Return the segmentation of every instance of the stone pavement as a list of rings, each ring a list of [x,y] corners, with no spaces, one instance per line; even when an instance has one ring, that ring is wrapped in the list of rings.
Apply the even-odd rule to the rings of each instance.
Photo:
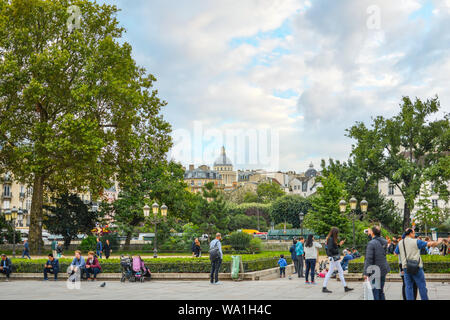
[[[158,281],[142,283],[121,283],[117,281],[107,281],[104,288],[100,287],[101,281],[95,282],[81,282],[81,289],[68,289],[65,281],[15,281],[5,282],[1,280],[0,300],[14,299],[100,299],[147,299],[156,300],[160,299],[175,300],[212,300],[216,299],[233,300],[237,299],[248,300],[283,300],[294,299],[317,300],[322,299],[345,300],[363,300],[362,282],[352,282],[348,284],[356,290],[345,294],[341,283],[335,280],[330,280],[328,287],[333,293],[327,294],[321,293],[321,278],[316,286],[304,284],[304,280],[283,278],[285,279],[236,282],[227,281],[219,285],[212,285],[204,281]],[[450,283],[430,282],[427,286],[430,299],[435,300],[450,300]],[[385,289],[387,299],[392,300],[401,299],[401,282],[387,282]]]

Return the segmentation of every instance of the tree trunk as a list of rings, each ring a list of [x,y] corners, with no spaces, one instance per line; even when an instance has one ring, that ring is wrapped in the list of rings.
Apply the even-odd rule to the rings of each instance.
[[[64,248],[67,250],[69,247],[71,242],[71,238],[70,236],[65,238],[64,239]]]
[[[34,179],[33,188],[32,201],[30,215],[29,240],[30,251],[35,254],[39,249],[39,248],[43,249],[42,232],[42,225],[38,222],[42,222],[43,216],[43,212],[42,208],[43,204],[43,195],[44,177],[41,175],[36,175]]]
[[[403,229],[406,230],[406,229],[411,227],[410,210],[410,209],[406,201],[405,200],[404,208],[403,225]]]
[[[125,241],[124,248],[125,250],[129,250],[130,246],[130,244],[132,236],[132,232],[128,232],[126,235],[126,239]]]

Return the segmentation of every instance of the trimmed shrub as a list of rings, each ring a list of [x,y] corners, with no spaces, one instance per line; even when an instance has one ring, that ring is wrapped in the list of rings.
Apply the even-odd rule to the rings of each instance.
[[[450,273],[450,256],[428,255],[421,255],[421,259],[423,260],[424,270],[425,273]],[[364,263],[364,257],[349,261],[348,272],[351,273],[363,273]],[[387,260],[389,264],[390,268],[390,273],[396,273],[400,272],[399,268],[398,257],[394,255],[387,255]]]
[[[251,240],[249,246],[250,251],[253,253],[258,253],[262,251],[262,240],[259,238],[254,238],[252,239]]]
[[[173,258],[143,259],[146,265],[152,273],[208,273],[211,269],[211,264],[208,257],[196,258]],[[277,267],[279,256],[274,253],[265,254],[259,254],[255,260],[255,255],[241,255],[243,262],[245,272],[249,272],[262,270]],[[39,273],[43,272],[44,265],[47,260],[43,259],[27,260],[21,259],[11,259],[17,273]],[[101,268],[103,273],[121,273],[120,259],[100,259]],[[231,256],[225,256],[219,272],[227,273],[231,272]],[[65,272],[73,259],[66,258],[59,259],[61,272]],[[290,256],[286,256],[287,263],[292,263]]]
[[[252,236],[248,234],[243,232],[236,231],[231,233],[228,240],[231,245],[233,249],[237,250],[241,251],[240,250],[244,251],[249,250],[251,239],[252,241]]]
[[[85,238],[84,238],[81,243],[79,249],[84,252],[93,251],[95,251],[97,240],[96,242],[97,237],[93,236],[89,236]]]

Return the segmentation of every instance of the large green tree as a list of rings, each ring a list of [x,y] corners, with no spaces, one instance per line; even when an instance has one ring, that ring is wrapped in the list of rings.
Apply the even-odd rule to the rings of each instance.
[[[43,223],[50,233],[63,236],[64,240],[64,245],[67,249],[70,244],[71,240],[76,239],[78,234],[82,233],[86,234],[90,234],[92,230],[100,220],[101,216],[97,212],[92,210],[92,206],[90,203],[85,204],[79,196],[75,194],[64,194],[52,200],[53,205],[44,205],[43,208],[48,212]]]
[[[217,190],[212,182],[204,185],[202,189],[202,196],[195,209],[192,214],[191,221],[198,226],[201,232],[209,235],[209,240],[211,240],[213,235],[218,232],[228,232],[230,217],[227,215],[226,204],[221,193]]]
[[[433,183],[435,192],[439,193],[441,199],[448,201],[449,195],[447,183],[450,178],[450,127],[448,114],[441,119],[437,119],[440,103],[437,97],[423,101],[417,98],[413,101],[408,97],[403,97],[399,114],[388,119],[381,116],[374,119],[370,129],[364,123],[358,122],[348,130],[348,136],[355,139],[356,143],[352,149],[355,165],[365,171],[376,179],[387,179],[399,189],[405,200],[403,211],[403,228],[410,226],[411,212],[414,207],[416,199],[420,192],[422,183],[425,178]]]
[[[344,183],[338,180],[333,174],[330,174],[326,177],[319,177],[322,186],[318,187],[316,195],[311,200],[312,208],[305,217],[304,221],[305,227],[314,231],[320,235],[327,235],[331,228],[332,227],[338,227],[342,234],[350,231],[350,221],[346,215],[340,213],[339,206],[339,200],[347,198],[348,194],[345,189]]]
[[[139,168],[127,182],[123,183],[121,191],[117,200],[111,204],[103,203],[103,210],[114,217],[115,222],[118,226],[120,231],[126,235],[126,246],[129,245],[132,235],[136,228],[144,222],[143,208],[146,203],[151,206],[153,202],[157,202],[160,206],[165,203],[168,208],[168,214],[171,220],[178,219],[187,221],[195,207],[198,197],[187,190],[187,185],[183,182],[184,171],[181,165],[175,162],[162,160],[156,162],[151,159],[143,159]]]
[[[275,182],[271,181],[266,181],[268,182],[262,182],[258,184],[256,192],[257,192],[258,201],[262,203],[269,203],[284,195],[286,193],[281,189],[280,185]]]
[[[378,180],[362,168],[355,165],[351,158],[346,162],[342,162],[330,159],[327,165],[323,159],[321,165],[322,169],[321,174],[327,176],[332,173],[341,181],[345,183],[345,188],[351,197],[353,196],[360,201],[365,198],[369,204],[367,213],[363,215],[358,205],[356,212],[360,220],[366,217],[369,221],[382,223],[383,227],[394,233],[399,233],[402,229],[402,220],[399,212],[392,200],[388,200],[378,191]]]
[[[115,6],[97,3],[86,0],[0,0],[0,161],[3,169],[12,172],[16,179],[33,187],[29,237],[31,250],[37,248],[42,232],[38,222],[43,219],[42,208],[45,191],[57,193],[89,191],[96,197],[115,178],[125,182],[143,158],[159,159],[163,156],[171,146],[170,126],[159,113],[165,103],[157,97],[157,91],[152,89],[155,78],[137,65],[132,57],[132,47],[121,39],[124,30],[116,18],[118,10]],[[67,10],[75,4],[81,14],[78,27],[76,16],[77,10]]]
[[[271,218],[276,224],[284,222],[287,222],[293,225],[293,227],[298,228],[300,227],[299,213],[303,212],[306,215],[311,208],[311,203],[310,199],[305,198],[299,195],[294,195],[285,195],[277,199],[272,203],[271,212]]]

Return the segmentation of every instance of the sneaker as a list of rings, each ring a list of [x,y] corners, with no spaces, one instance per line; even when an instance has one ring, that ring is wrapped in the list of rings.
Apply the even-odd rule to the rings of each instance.
[[[219,281],[214,283],[217,285],[221,285],[223,283]]]
[[[292,274],[297,274],[297,272],[293,272]]]
[[[44,278],[43,281],[47,281],[49,280]]]
[[[348,292],[354,290],[354,288],[350,288],[346,287],[344,288],[345,292]]]
[[[323,293],[331,293],[333,292],[329,290],[325,287],[323,287],[322,290]]]
[[[317,285],[317,283],[313,281],[312,280],[310,284],[315,285]]]
[[[309,281],[305,281],[305,284],[310,284],[310,282]]]

